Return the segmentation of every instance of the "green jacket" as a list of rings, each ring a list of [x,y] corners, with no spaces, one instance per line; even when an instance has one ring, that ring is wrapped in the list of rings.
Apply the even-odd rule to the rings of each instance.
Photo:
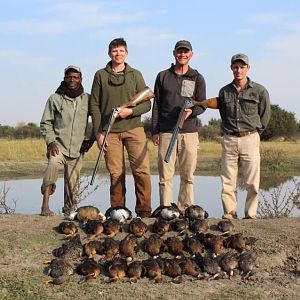
[[[93,130],[95,135],[100,132],[106,129],[112,109],[119,107],[130,100],[130,98],[140,91],[146,86],[144,80],[140,71],[132,68],[126,63],[124,74],[113,74],[110,61],[105,68],[99,70],[95,73],[91,93],[91,99],[89,108],[93,124]],[[133,114],[125,119],[117,118],[110,132],[122,132],[143,126],[141,119],[141,114],[148,112],[151,108],[151,104],[149,100],[132,108],[133,110]]]
[[[54,93],[56,94],[51,95],[47,101],[40,125],[40,130],[42,135],[45,139],[47,145],[55,141],[61,152],[66,156],[72,158],[76,158],[80,156],[80,148],[85,137],[88,119],[88,110],[89,94],[85,93],[74,99],[70,98],[65,95],[61,95]]]
[[[265,129],[270,119],[271,111],[270,101],[268,91],[261,85],[252,81],[248,77],[248,83],[244,91],[238,92],[234,84],[234,81],[222,88],[219,93],[219,98],[220,102],[219,111],[222,119],[221,128],[224,133],[236,133],[244,131],[252,131],[256,130],[260,133]]]

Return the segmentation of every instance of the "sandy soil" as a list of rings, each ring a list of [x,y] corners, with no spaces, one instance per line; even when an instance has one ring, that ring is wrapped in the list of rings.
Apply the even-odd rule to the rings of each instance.
[[[234,220],[235,232],[241,232],[246,236],[258,239],[250,249],[256,254],[259,267],[255,267],[252,275],[248,281],[243,281],[238,273],[230,280],[226,278],[211,281],[203,280],[191,281],[189,277],[185,276],[183,282],[179,284],[168,282],[157,284],[150,282],[148,278],[142,278],[136,283],[121,282],[115,283],[106,283],[107,276],[103,275],[86,283],[78,284],[80,277],[76,274],[70,277],[68,281],[61,285],[46,285],[43,281],[47,278],[43,261],[48,258],[52,258],[52,250],[63,243],[61,234],[57,233],[54,229],[63,219],[61,216],[43,217],[36,215],[0,215],[0,299],[69,299],[73,298],[90,299],[184,299],[299,299],[300,293],[300,218],[289,218],[254,220]],[[207,219],[212,229],[219,219]],[[87,236],[80,230],[83,242]],[[154,219],[146,219],[149,225]]]

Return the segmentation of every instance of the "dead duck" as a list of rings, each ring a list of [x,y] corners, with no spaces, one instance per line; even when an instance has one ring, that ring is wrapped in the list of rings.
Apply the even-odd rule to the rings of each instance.
[[[151,231],[154,233],[156,233],[162,236],[170,230],[170,225],[168,221],[164,219],[160,218],[156,220],[155,221],[151,227]]]
[[[180,258],[183,254],[183,250],[184,246],[182,240],[175,236],[171,237],[168,237],[165,242],[166,245],[168,249],[168,252],[176,257]]]
[[[118,233],[123,231],[122,224],[117,221],[118,220],[111,219],[107,219],[107,220],[103,222],[104,232],[107,235],[111,237],[113,237],[118,234]]]
[[[217,226],[218,230],[219,230],[224,233],[229,233],[233,231],[234,229],[234,225],[231,220],[227,219],[226,219],[219,221],[217,224]]]
[[[89,220],[84,224],[83,228],[87,235],[87,239],[91,240],[101,235],[104,231],[104,229],[102,221],[98,220]]]
[[[101,274],[101,267],[99,263],[98,263],[93,259],[85,259],[77,266],[76,270],[78,274],[83,276],[83,278],[79,281],[81,282],[85,281],[86,282],[97,277]]]
[[[207,277],[207,280],[211,280],[215,279],[220,276],[221,268],[218,263],[218,262],[215,258],[205,255],[196,255],[196,260],[198,264],[202,271],[202,272],[206,273]]]
[[[119,243],[118,241],[113,239],[113,238],[108,237],[106,238],[105,238],[102,244],[103,246],[103,251],[105,255],[107,261],[108,261],[112,260],[115,256],[119,254]]]
[[[131,220],[128,226],[128,232],[136,236],[137,237],[142,237],[148,230],[148,225],[140,218],[138,217]]]
[[[71,239],[64,243],[60,247],[53,250],[53,255],[60,258],[68,260],[77,260],[82,256],[83,252],[83,248],[79,234],[74,235]]]
[[[205,247],[211,249],[213,253],[213,256],[216,256],[220,254],[224,247],[224,245],[225,237],[222,235],[215,235],[211,233],[205,233],[207,234],[202,233],[198,233],[197,232],[196,237],[199,241],[205,245]]]
[[[246,244],[246,240],[243,235],[242,233],[238,233],[228,236],[224,242],[225,247],[234,249],[241,252],[245,250],[246,250],[247,246]]]
[[[152,258],[147,259],[142,261],[143,275],[144,276],[150,279],[153,279],[155,283],[159,283],[163,282],[163,270],[164,268],[161,262],[156,259]]]
[[[151,234],[148,238],[144,240],[143,245],[144,252],[145,252],[151,256],[154,257],[158,256],[160,253],[164,252],[167,248],[164,242],[160,237],[158,234]]]
[[[101,255],[104,254],[104,247],[101,241],[97,240],[95,241],[91,241],[83,245],[83,248],[84,254],[90,258],[92,258],[96,256],[97,254]]]
[[[151,217],[161,218],[167,220],[172,220],[180,217],[181,215],[181,213],[178,207],[175,203],[171,203],[171,205],[169,206],[164,206],[162,205],[155,209],[152,214]]]
[[[186,209],[184,214],[186,215],[184,216],[190,220],[200,219],[204,219],[208,218],[209,214],[208,216],[207,210],[206,212],[201,206],[197,205],[192,205],[187,208]]]
[[[59,232],[66,235],[66,238],[74,236],[78,231],[78,229],[77,225],[73,222],[68,221],[64,221],[60,223],[57,228],[58,232]]]
[[[47,280],[45,280],[46,285],[47,284],[51,283],[57,285],[63,284],[69,277],[71,275],[74,273],[75,268],[73,264],[63,258],[54,258],[56,259],[48,260],[44,261],[44,264],[48,264],[47,270],[46,270],[48,275],[52,277],[51,279]]]
[[[181,268],[182,272],[182,274],[184,274],[195,277],[200,277],[201,273],[201,270],[196,261],[196,260],[190,257],[184,257],[179,260],[179,264]]]
[[[205,249],[205,248],[204,244],[197,239],[195,237],[186,235],[184,239],[183,240],[184,250],[188,252],[192,256],[196,256],[194,255],[199,254],[204,253]]]
[[[196,220],[191,220],[189,223],[189,228],[193,233],[206,232],[208,231],[209,227],[207,220],[203,219],[194,219]]]
[[[137,282],[137,280],[141,278],[143,273],[143,266],[141,261],[134,261],[128,265],[127,268],[127,277],[128,277],[130,282]]]
[[[127,261],[131,261],[133,260],[133,256],[138,252],[139,248],[139,243],[137,237],[131,234],[128,234],[125,238],[120,241],[119,246],[119,253],[124,256],[126,257]]]
[[[255,254],[251,252],[247,252],[245,251],[239,255],[238,261],[240,272],[241,270],[242,279],[244,280],[248,279],[251,275],[252,271],[255,266],[259,266],[256,264],[256,260],[257,258]]]
[[[234,272],[233,270],[238,268],[239,264],[239,257],[237,253],[235,252],[227,252],[218,257],[218,260],[219,264],[223,271],[227,274],[229,279],[231,280],[232,276],[233,276]]]
[[[170,224],[171,229],[174,231],[178,232],[180,235],[187,231],[188,227],[189,227],[189,223],[188,219],[184,218],[182,219],[177,219],[173,220]]]
[[[105,213],[105,217],[108,218],[115,220],[122,224],[125,223],[126,220],[128,220],[132,219],[132,213],[129,209],[124,206],[118,206],[114,207],[109,207]]]
[[[100,220],[104,221],[106,217],[101,213],[99,209],[93,206],[81,206],[83,207],[79,207],[75,212],[71,212],[68,218],[70,220],[76,220],[80,222],[85,222],[88,220]]]
[[[183,281],[182,274],[182,270],[178,259],[174,258],[168,258],[164,259],[164,274],[172,278],[172,282],[175,283],[180,283]]]
[[[109,264],[108,269],[108,275],[110,279],[110,283],[111,282],[123,281],[126,276],[127,268],[127,264],[126,260],[118,257],[118,258],[113,259]]]

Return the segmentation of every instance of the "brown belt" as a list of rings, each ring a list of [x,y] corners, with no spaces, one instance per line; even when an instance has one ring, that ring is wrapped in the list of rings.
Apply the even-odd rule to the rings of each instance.
[[[226,134],[238,137],[242,137],[247,136],[253,134],[257,132],[256,130],[252,131],[246,131],[240,132],[226,133]]]

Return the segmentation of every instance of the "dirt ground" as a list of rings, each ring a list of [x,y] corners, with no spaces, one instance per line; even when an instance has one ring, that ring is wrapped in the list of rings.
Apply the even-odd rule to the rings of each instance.
[[[290,218],[247,220],[234,220],[235,232],[241,232],[246,236],[258,239],[250,248],[257,256],[257,265],[248,281],[243,281],[238,273],[230,280],[226,278],[211,281],[203,280],[190,280],[190,277],[185,277],[182,283],[177,284],[169,282],[158,284],[153,283],[147,278],[140,279],[135,283],[124,282],[106,283],[106,276],[102,275],[90,281],[79,284],[79,274],[72,275],[68,281],[61,285],[47,285],[43,282],[47,277],[43,261],[48,258],[53,258],[52,251],[63,243],[61,234],[57,233],[54,229],[64,218],[60,216],[44,217],[36,215],[1,215],[0,216],[0,299],[86,299],[176,299],[296,299],[300,299],[300,218]],[[211,230],[219,220],[216,219],[208,219]],[[83,243],[86,237],[84,233],[80,230]],[[148,224],[154,219],[147,219]]]

